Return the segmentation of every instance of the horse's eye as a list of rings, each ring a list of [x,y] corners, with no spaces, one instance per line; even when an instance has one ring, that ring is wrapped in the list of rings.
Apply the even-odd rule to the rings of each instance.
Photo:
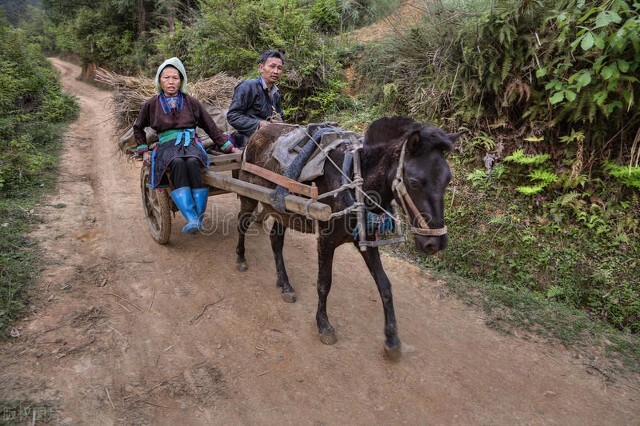
[[[421,183],[419,179],[418,179],[413,178],[408,180],[408,184],[410,188],[415,189],[420,189],[421,185]]]

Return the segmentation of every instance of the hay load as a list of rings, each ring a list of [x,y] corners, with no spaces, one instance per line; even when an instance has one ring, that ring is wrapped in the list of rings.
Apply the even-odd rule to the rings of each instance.
[[[155,94],[153,78],[125,76],[100,68],[95,71],[95,80],[113,90],[111,101],[111,112],[116,134],[120,135],[118,143],[119,148],[126,154],[131,154],[136,145],[133,139],[132,126],[144,102]],[[226,122],[226,112],[230,104],[234,88],[241,80],[230,76],[225,73],[220,73],[210,78],[189,81],[189,94],[199,100],[205,107],[221,130],[226,133],[231,133],[234,129]],[[203,142],[207,145],[208,137],[200,130],[199,135],[203,137]],[[147,132],[147,140],[155,138],[153,132]]]

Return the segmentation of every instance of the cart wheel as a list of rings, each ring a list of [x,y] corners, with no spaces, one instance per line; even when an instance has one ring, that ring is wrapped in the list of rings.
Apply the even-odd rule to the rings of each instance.
[[[158,189],[154,189],[147,185],[150,183],[150,175],[148,167],[143,166],[141,170],[141,189],[143,206],[152,238],[159,244],[165,244],[169,242],[171,231],[171,205],[168,192],[165,188]]]

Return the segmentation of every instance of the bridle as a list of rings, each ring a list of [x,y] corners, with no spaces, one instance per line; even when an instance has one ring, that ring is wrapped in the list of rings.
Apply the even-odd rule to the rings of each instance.
[[[430,228],[422,215],[408,193],[403,179],[404,165],[404,160],[407,141],[405,141],[402,146],[401,153],[399,159],[396,175],[392,183],[392,190],[396,198],[400,203],[402,208],[407,215],[413,214],[418,223],[418,227],[414,227],[412,221],[409,225],[410,230],[413,234],[425,236],[442,236],[448,233],[446,225],[441,228]]]

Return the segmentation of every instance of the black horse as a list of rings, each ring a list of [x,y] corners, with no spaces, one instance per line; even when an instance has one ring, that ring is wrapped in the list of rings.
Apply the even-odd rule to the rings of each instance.
[[[450,169],[443,153],[451,151],[459,134],[448,134],[438,127],[421,124],[408,117],[383,117],[373,122],[366,130],[360,156],[364,192],[368,195],[367,209],[374,213],[390,210],[391,202],[395,199],[405,212],[418,249],[427,254],[433,254],[446,248],[447,236],[444,220],[444,192],[451,178]],[[332,266],[335,249],[343,243],[357,243],[354,231],[358,222],[354,212],[319,223],[318,242],[318,278],[317,282],[318,304],[316,319],[321,341],[326,344],[334,344],[337,340],[327,315],[327,300],[332,284]],[[383,268],[377,247],[367,247],[361,254],[376,283],[383,303],[385,318],[385,350],[391,358],[400,356],[401,342],[398,335],[390,282]],[[277,272],[277,286],[281,287],[284,300],[295,303],[296,296],[287,276],[282,253],[286,227],[291,227],[303,232],[313,232],[313,222],[299,215],[279,213],[268,205],[264,207],[274,219],[270,234]],[[284,170],[271,155],[271,148],[277,138],[290,131],[291,127],[273,125],[256,132],[247,144],[245,160],[281,174]],[[321,194],[338,189],[344,181],[343,172],[334,165],[342,165],[344,157],[349,154],[347,145],[342,145],[329,153],[332,162],[326,161],[323,175],[313,180]],[[254,217],[253,212],[257,204],[257,200],[241,197],[241,209],[238,215],[238,244],[236,249],[238,271],[247,270],[244,245],[246,232]],[[354,198],[352,192],[347,191],[321,200],[331,206],[333,212],[339,212],[353,204]],[[274,188],[272,183],[242,171],[239,179]],[[366,240],[375,239],[371,230],[366,230]]]

